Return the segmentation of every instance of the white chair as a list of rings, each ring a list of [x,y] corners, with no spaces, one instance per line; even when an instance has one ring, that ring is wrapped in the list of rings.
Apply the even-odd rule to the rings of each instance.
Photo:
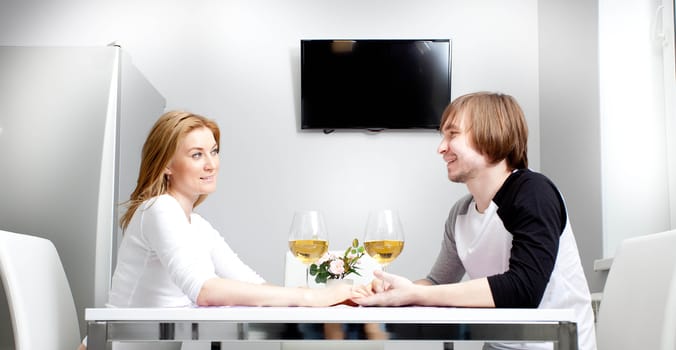
[[[51,241],[38,237],[4,231],[0,231],[0,276],[8,301],[16,350],[76,349],[81,341],[77,314],[69,285],[57,252]]]
[[[597,344],[599,350],[645,349],[658,350],[676,350],[676,230],[647,235],[624,240],[617,251],[608,275],[601,300],[597,325]]]

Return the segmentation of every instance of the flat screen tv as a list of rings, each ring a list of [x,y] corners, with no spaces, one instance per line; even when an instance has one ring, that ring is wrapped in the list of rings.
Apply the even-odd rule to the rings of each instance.
[[[376,131],[388,129],[438,129],[442,112],[450,101],[451,91],[451,44],[449,39],[415,40],[406,39],[390,40],[301,40],[301,129],[323,129],[328,132],[338,129],[366,129]]]

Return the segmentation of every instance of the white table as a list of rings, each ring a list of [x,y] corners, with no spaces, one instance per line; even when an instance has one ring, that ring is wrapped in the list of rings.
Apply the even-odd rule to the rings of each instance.
[[[85,310],[85,318],[87,322],[88,350],[111,349],[111,341],[256,341],[267,340],[272,341],[303,340],[301,336],[290,335],[284,331],[287,324],[342,323],[374,323],[385,324],[391,340],[429,340],[446,342],[474,340],[481,341],[553,341],[557,350],[577,350],[577,330],[573,310],[563,309],[487,309],[465,308],[413,307],[388,308],[384,307],[355,307],[339,306],[325,308],[285,307],[216,307],[182,308],[91,308]]]

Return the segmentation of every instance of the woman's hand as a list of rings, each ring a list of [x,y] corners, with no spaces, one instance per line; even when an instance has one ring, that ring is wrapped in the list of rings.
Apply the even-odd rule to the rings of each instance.
[[[376,277],[371,281],[370,285],[371,295],[374,293],[381,293],[389,289],[390,286],[391,285],[381,278],[379,278],[376,274]],[[375,276],[375,272],[374,270],[374,274]]]
[[[354,286],[346,284],[335,284],[337,285],[326,286],[326,288],[319,288],[313,289],[307,288],[302,290],[305,292],[304,302],[302,306],[316,306],[320,307],[325,306],[331,306],[341,304],[350,304],[350,300],[359,297],[366,296],[365,288],[358,286]]]
[[[354,297],[359,297],[373,295],[374,293],[372,285],[372,283],[368,283],[370,284],[362,285],[355,285],[353,288],[353,293],[356,294]]]

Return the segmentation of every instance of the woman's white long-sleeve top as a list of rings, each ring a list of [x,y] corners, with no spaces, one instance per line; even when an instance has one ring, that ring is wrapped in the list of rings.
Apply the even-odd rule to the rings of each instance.
[[[210,278],[219,277],[260,284],[265,281],[239,258],[220,235],[205,219],[193,212],[188,220],[179,203],[171,196],[166,194],[150,199],[139,206],[128,226],[119,249],[117,264],[113,277],[108,306],[113,307],[177,307],[194,305],[204,282]]]

